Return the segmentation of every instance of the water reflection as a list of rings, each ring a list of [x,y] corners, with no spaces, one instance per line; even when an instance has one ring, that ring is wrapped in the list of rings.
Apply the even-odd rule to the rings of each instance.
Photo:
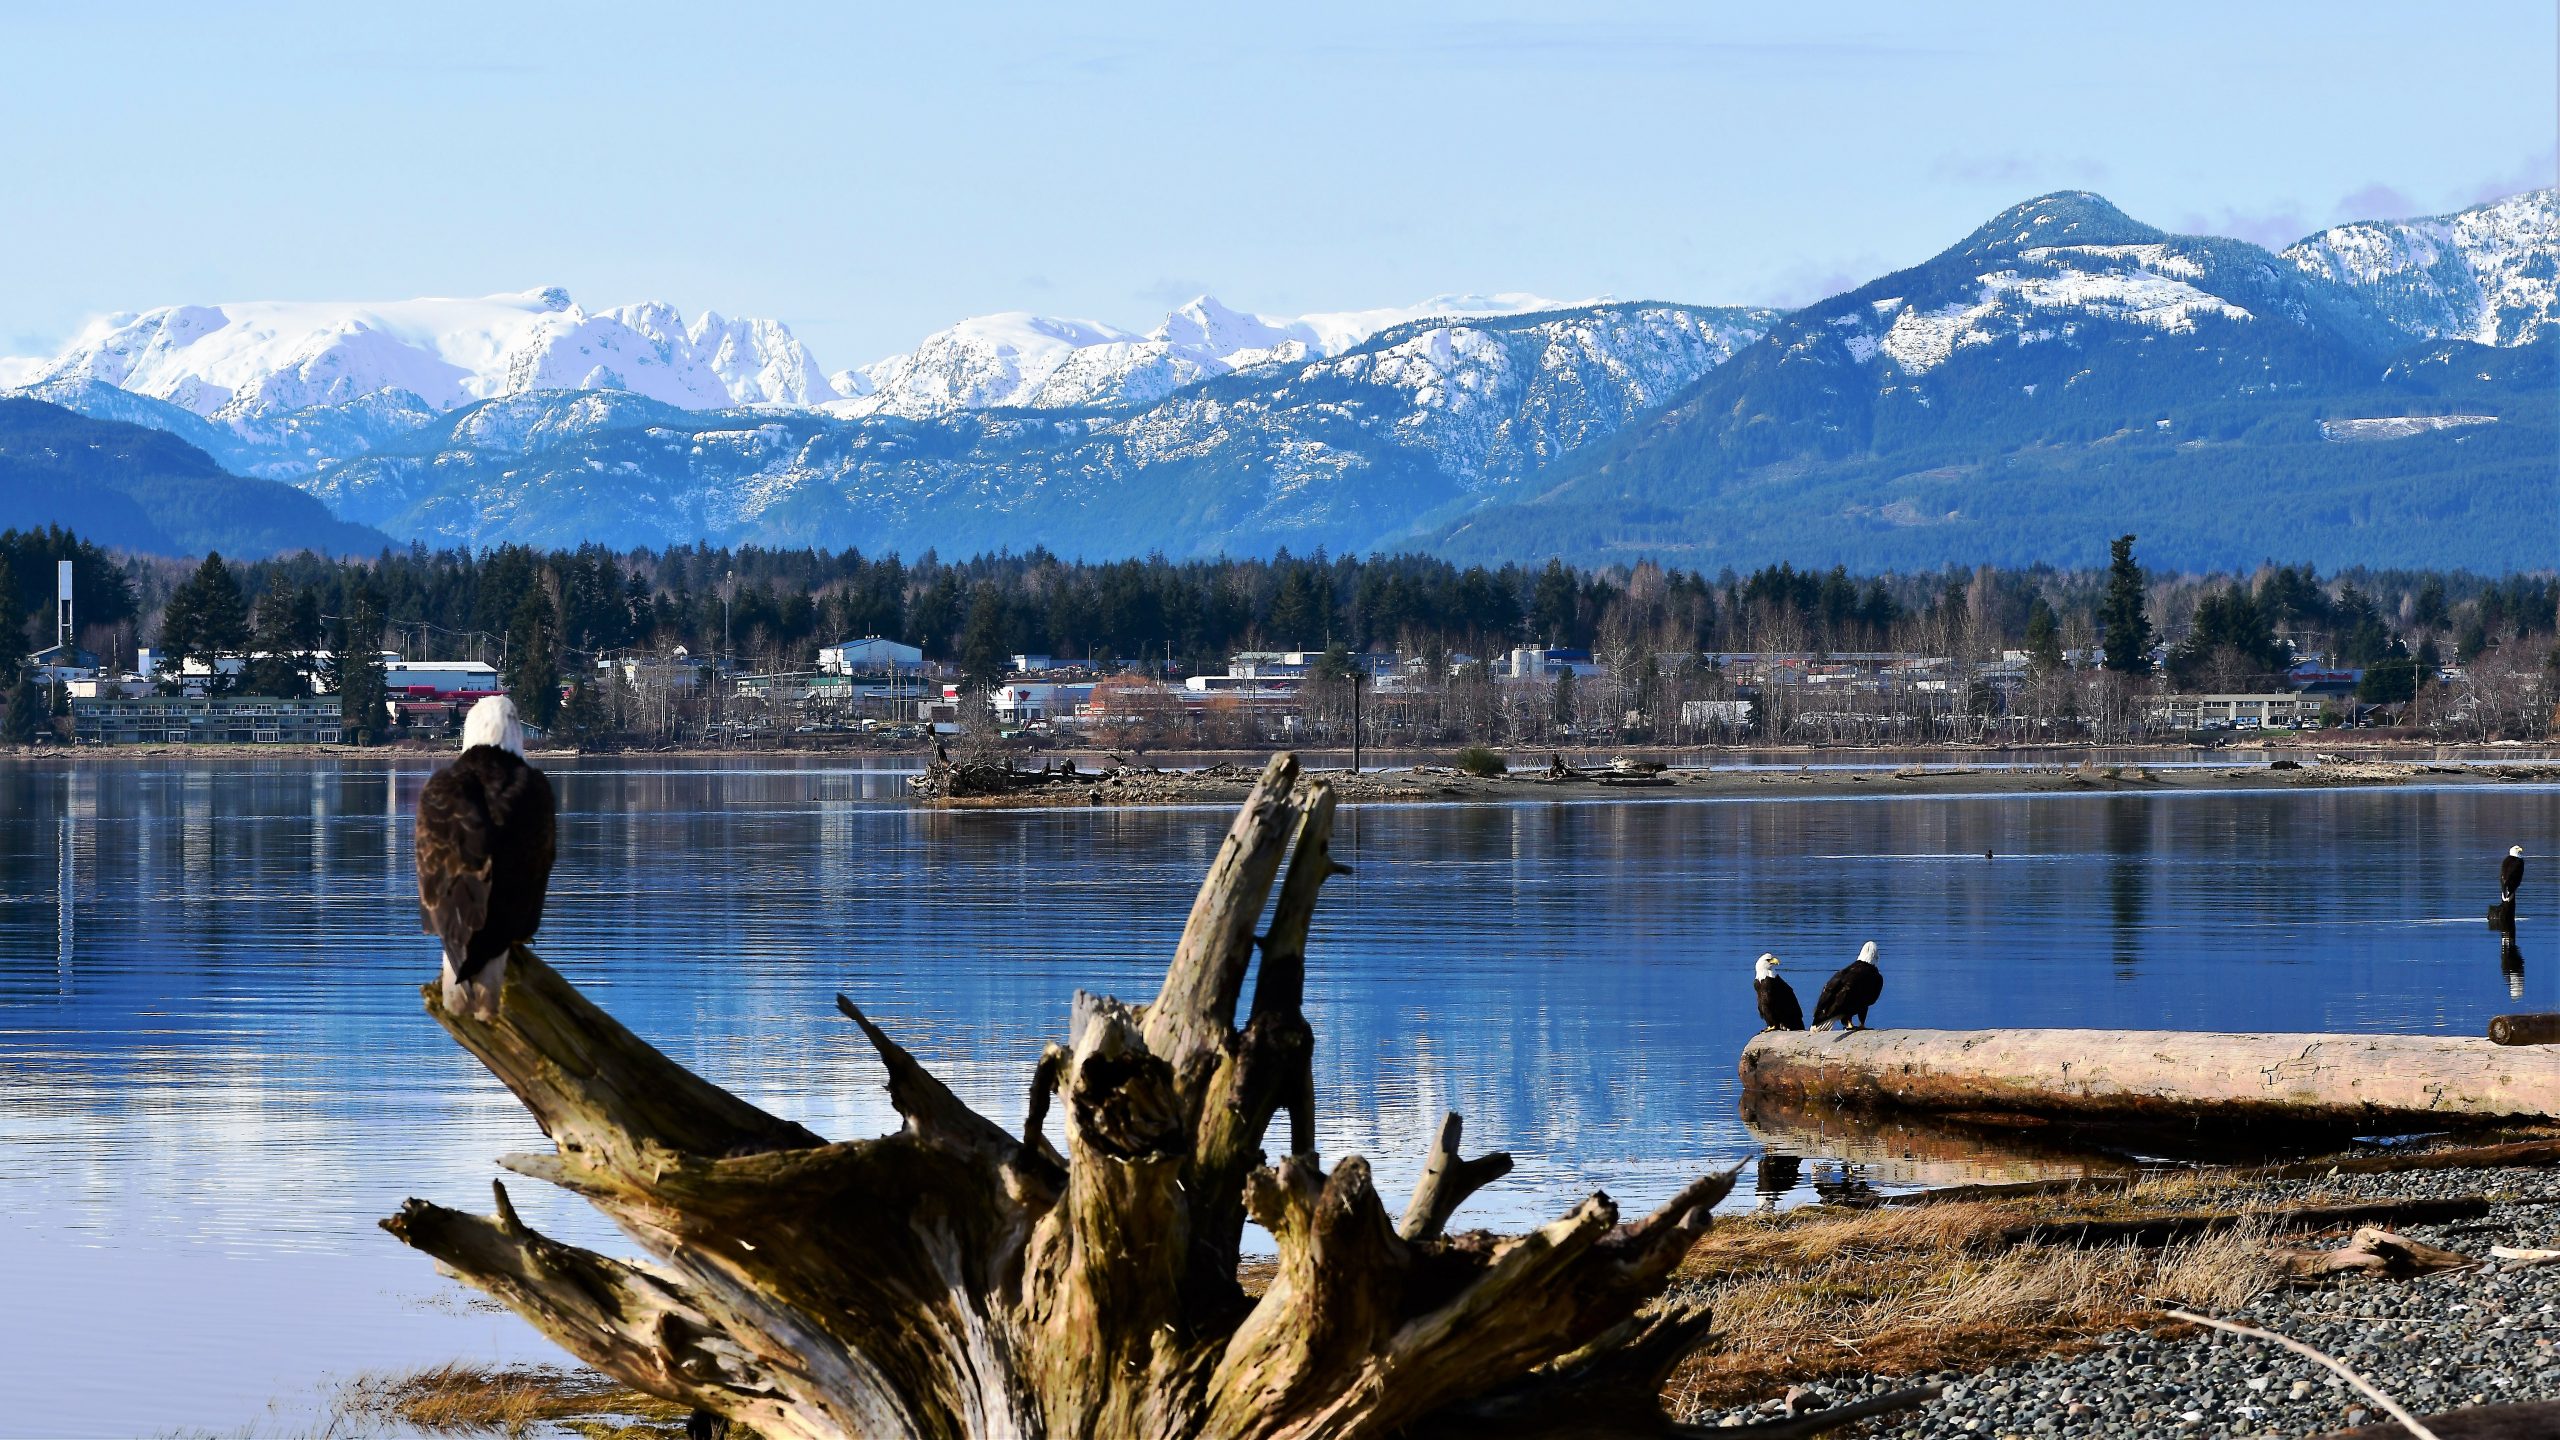
[[[1336,848],[1355,873],[1330,886],[1309,947],[1323,1150],[1369,1154],[1391,1196],[1410,1186],[1444,1109],[1464,1111],[1471,1149],[1509,1149],[1520,1167],[1466,1210],[1466,1222],[1510,1228],[1545,1220],[1594,1187],[1641,1211],[1705,1168],[1761,1157],[1749,1204],[1929,1181],[1942,1155],[1915,1132],[1859,1153],[1842,1133],[1753,1132],[1737,1114],[1733,1058],[1755,1029],[1748,959],[1774,949],[1816,982],[1872,938],[1892,959],[1878,1025],[2044,1024],[2473,1033],[2512,996],[2478,964],[2476,837],[2560,829],[2560,793],[2506,789],[2100,797],[1643,802],[1347,809]],[[409,1193],[479,1207],[495,1155],[542,1144],[520,1107],[418,1012],[436,949],[416,931],[407,817],[427,766],[273,760],[0,767],[0,1247],[0,1272],[51,1297],[43,1326],[0,1308],[0,1353],[60,1381],[9,1423],[53,1434],[238,1427],[330,1371],[548,1353],[515,1321],[452,1308],[432,1272],[372,1228]],[[895,1129],[875,1062],[827,1000],[843,988],[974,1104],[1010,1123],[1041,1045],[1061,1034],[1074,988],[1148,996],[1228,818],[1223,811],[914,812],[897,805],[904,769],[802,758],[772,763],[577,763],[556,768],[563,842],[542,952],[637,1031],[752,1101],[840,1138]],[[515,1188],[529,1221],[577,1242],[627,1249],[576,1201]],[[124,1383],[134,1353],[155,1357],[154,1387]]]

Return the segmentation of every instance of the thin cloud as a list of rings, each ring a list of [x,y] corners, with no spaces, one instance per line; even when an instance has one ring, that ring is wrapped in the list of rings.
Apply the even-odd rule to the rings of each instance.
[[[1562,61],[1624,66],[1687,66],[1703,60],[1804,61],[1940,58],[1975,52],[1940,46],[1926,46],[1851,37],[1794,41],[1740,41],[1712,39],[1669,26],[1594,25],[1582,20],[1483,20],[1424,35],[1405,33],[1365,43],[1338,39],[1310,47],[1310,53],[1406,57],[1427,53],[1463,60],[1548,67]]]
[[[1932,164],[1930,174],[1935,180],[1951,183],[2033,188],[2062,180],[2092,186],[2103,184],[2112,174],[2107,163],[2092,157],[2067,158],[2033,153],[2005,153],[2001,154],[1942,156]]]
[[[1869,252],[1834,260],[1801,262],[1776,276],[1765,302],[1787,308],[1800,308],[1855,289],[1899,267],[1892,262]]]
[[[2192,212],[2180,219],[2176,228],[2183,233],[2230,237],[2249,241],[2271,249],[2280,249],[2300,239],[2316,228],[2298,205],[2286,204],[2258,210],[2224,209],[2216,213]]]
[[[2560,149],[2546,149],[2507,174],[2483,181],[2463,193],[2462,205],[2475,205],[2529,191],[2560,185]]]

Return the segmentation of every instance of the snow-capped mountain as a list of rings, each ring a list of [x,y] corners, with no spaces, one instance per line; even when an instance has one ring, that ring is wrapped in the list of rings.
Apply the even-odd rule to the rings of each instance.
[[[321,407],[346,406],[390,391],[438,413],[495,396],[550,389],[620,389],[694,409],[765,403],[805,405],[837,398],[818,367],[785,327],[770,321],[731,321],[707,312],[689,325],[669,306],[646,304],[588,313],[557,287],[474,299],[430,299],[372,304],[273,302],[171,306],[97,321],[52,361],[23,370],[19,383],[36,390],[91,381],[163,401],[257,437],[280,417]]]
[[[1828,301],[1799,316],[1863,366],[1882,360],[1905,377],[1920,377],[1968,349],[2016,350],[2056,341],[2068,352],[2105,335],[2125,334],[2150,341],[2197,334],[2201,328],[2266,321],[2288,330],[2317,325],[2377,339],[2380,327],[2348,297],[2306,281],[2257,246],[2220,238],[2173,235],[2135,221],[2095,194],[2065,191],[2010,208],[1928,264],[1854,291],[1858,302]]]
[[[407,443],[336,466],[304,483],[343,515],[373,517],[398,534],[452,543],[664,543],[694,537],[918,549],[1039,543],[1112,554],[1134,542],[1180,550],[1364,543],[1443,507],[1473,505],[1662,404],[1762,334],[1778,311],[1611,304],[1516,316],[1407,322],[1331,357],[1268,361],[1177,390],[1149,406],[1041,414],[1027,407],[971,407],[928,418],[766,410],[697,415],[630,396],[528,393],[461,411]]]
[[[1795,312],[1671,404],[1561,458],[1532,486],[1445,523],[1429,542],[1441,552],[1480,558],[1561,550],[1590,560],[1681,553],[1748,566],[1778,555],[1889,566],[2080,556],[2109,525],[2202,564],[2244,564],[2271,557],[2357,564],[2459,553],[2493,567],[2514,564],[2552,537],[2522,534],[2500,516],[2549,513],[2551,344],[2517,348],[2521,326],[2497,329],[2505,350],[2462,340],[2420,341],[2357,289],[2245,241],[2161,232],[2087,192],[2061,192],[2011,207],[1940,255]],[[2368,455],[2342,459],[2322,421],[2337,416],[2397,420]],[[2514,260],[2520,274],[2560,259],[2547,236]],[[2494,418],[2449,430],[2424,419],[2450,412]]]
[[[1144,335],[1096,322],[1010,312],[973,318],[929,336],[916,350],[831,377],[837,391],[849,398],[827,408],[843,416],[890,415],[921,418],[989,408],[1059,409],[1148,405],[1191,383],[1259,366],[1338,355],[1381,331],[1422,319],[1507,316],[1568,308],[1566,303],[1508,292],[1489,296],[1438,296],[1414,306],[1278,318],[1237,311],[1206,295],[1193,299]]]
[[[2529,344],[2555,325],[2555,307],[2560,305],[2560,190],[2543,188],[2446,215],[2412,220],[2356,222],[2321,231],[2286,248],[2281,255],[2305,272],[2356,291],[2399,328],[2419,338],[2461,339],[2498,346]]]
[[[1087,555],[1422,545],[1471,558],[1671,556],[1752,565],[1783,557],[1893,566],[2048,558],[2113,526],[2176,541],[2197,564],[2358,555],[2379,564],[2421,543],[2493,568],[2542,539],[2476,516],[2548,511],[2554,277],[2560,270],[2552,191],[2435,219],[2339,227],[2284,250],[2159,230],[2082,191],[2014,205],[1935,257],[1797,311],[1449,296],[1406,309],[1268,317],[1197,299],[1146,332],[1016,313],[964,320],[903,355],[828,378],[782,326],[642,305],[586,313],[557,292],[392,305],[180,307],[103,323],[54,360],[17,368],[34,398],[179,434],[239,474],[291,480],[350,520],[437,543],[656,544],[694,540],[956,550],[1040,544]]]

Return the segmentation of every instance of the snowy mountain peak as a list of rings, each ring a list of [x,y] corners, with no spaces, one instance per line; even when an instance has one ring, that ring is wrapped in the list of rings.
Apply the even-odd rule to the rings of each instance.
[[[346,404],[383,391],[404,392],[439,410],[533,389],[615,387],[692,409],[756,403],[819,403],[836,395],[788,329],[772,321],[723,322],[698,334],[673,307],[650,302],[589,314],[558,286],[475,298],[431,298],[384,303],[266,302],[174,306],[105,318],[89,326],[64,352],[14,377],[28,385],[94,381],[172,403],[247,432],[298,410]]]
[[[1566,308],[1566,303],[1515,293],[1489,296],[1440,296],[1412,306],[1279,317],[1238,310],[1206,294],[1184,303],[1143,336],[1102,323],[1012,312],[976,317],[929,336],[915,351],[835,376],[833,388],[847,399],[826,408],[843,415],[892,414],[916,418],[989,408],[1067,409],[1151,404],[1185,385],[1262,365],[1339,355],[1384,330],[1419,320],[1508,315]]]
[[[1247,350],[1266,350],[1291,340],[1314,341],[1313,330],[1233,309],[1205,294],[1172,311],[1146,338],[1189,351],[1224,356]]]
[[[2284,249],[2281,256],[2309,275],[2343,285],[2359,293],[2397,327],[2421,338],[2465,339],[2496,346],[2528,344],[2553,327],[2560,304],[2560,190],[2542,189],[2496,200],[2448,215],[2408,220],[2353,222],[2318,232]]]
[[[2063,191],[2040,196],[2005,209],[1949,250],[1948,255],[1973,257],[2025,248],[2076,245],[2139,245],[2156,243],[2165,238],[2165,233],[2131,218],[2100,195],[2085,191]]]

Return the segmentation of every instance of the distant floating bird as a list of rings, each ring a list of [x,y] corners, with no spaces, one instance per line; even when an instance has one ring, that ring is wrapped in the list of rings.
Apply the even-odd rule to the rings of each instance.
[[[1764,1023],[1764,1030],[1804,1030],[1806,1026],[1800,1001],[1793,989],[1777,972],[1781,962],[1773,953],[1763,953],[1755,963],[1755,984],[1758,1012]]]
[[[523,759],[524,733],[513,703],[503,695],[481,698],[465,720],[462,755],[431,777],[420,794],[415,832],[415,860],[424,931],[440,936],[443,946],[443,999],[447,1009],[487,1019],[495,1017],[507,953],[538,930],[555,853],[555,798],[548,779]]]
[[[2501,904],[2513,905],[2519,891],[2525,868],[2525,851],[2523,845],[2515,845],[2510,848],[2500,867]]]
[[[1992,849],[1987,848],[1983,853],[1983,858],[1989,860],[1994,859],[1994,854]]]
[[[1820,1029],[1834,1021],[1840,1022],[1845,1030],[1866,1028],[1868,1010],[1881,994],[1882,980],[1876,961],[1879,951],[1875,942],[1865,942],[1856,959],[1831,977],[1819,994],[1812,1022],[1813,1028]]]

